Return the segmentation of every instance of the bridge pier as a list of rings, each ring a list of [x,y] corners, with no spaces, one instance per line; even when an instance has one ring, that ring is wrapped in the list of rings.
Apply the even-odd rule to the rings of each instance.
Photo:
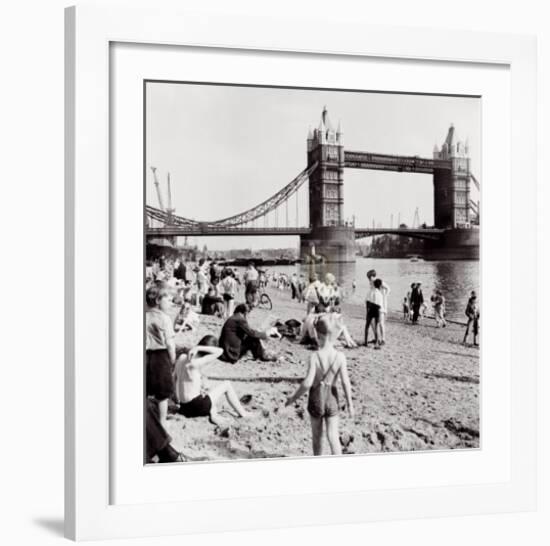
[[[453,229],[445,230],[441,239],[436,241],[425,240],[424,245],[424,252],[423,257],[427,260],[479,260],[480,251],[479,234],[479,229],[473,228],[457,228]]]
[[[355,258],[356,248],[354,227],[346,226],[319,226],[313,228],[310,234],[300,236],[300,257],[303,264],[316,265],[314,264],[327,265],[326,272],[331,271],[336,268],[331,267],[331,264],[355,263]]]

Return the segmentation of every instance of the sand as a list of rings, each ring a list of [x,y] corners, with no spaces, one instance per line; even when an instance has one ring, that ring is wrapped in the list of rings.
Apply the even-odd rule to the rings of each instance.
[[[380,351],[370,348],[342,349],[347,359],[356,416],[351,419],[344,408],[340,414],[340,437],[344,453],[355,454],[396,451],[459,449],[479,447],[479,348],[461,344],[465,326],[453,324],[437,329],[434,320],[424,318],[418,326],[403,322],[399,312],[390,312],[387,321],[387,344]],[[262,363],[247,357],[235,364],[216,361],[205,369],[204,388],[214,387],[219,381],[230,380],[239,396],[252,395],[252,401],[245,407],[254,414],[248,419],[237,418],[224,399],[221,406],[222,428],[209,423],[207,418],[188,419],[178,414],[169,415],[168,428],[175,447],[193,461],[261,458],[268,457],[292,457],[312,454],[310,422],[307,410],[307,394],[289,408],[283,407],[286,396],[293,392],[305,375],[311,351],[297,342],[269,339],[267,348],[280,354],[278,362]],[[305,305],[292,301],[289,292],[267,289],[274,303],[272,312],[254,308],[249,317],[250,324],[258,328],[269,315],[280,317],[283,321],[293,317],[301,321],[305,314]],[[192,347],[205,333],[219,334],[223,321],[214,317],[201,316],[202,322],[197,332],[178,334],[176,343]],[[346,325],[356,341],[363,340],[364,318],[363,307],[343,304]],[[344,404],[343,392],[339,384],[340,402]],[[325,441],[324,454],[330,454]]]

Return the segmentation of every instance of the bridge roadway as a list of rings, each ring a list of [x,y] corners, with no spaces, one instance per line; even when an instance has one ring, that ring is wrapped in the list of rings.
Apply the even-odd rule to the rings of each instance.
[[[436,169],[451,169],[451,160],[445,160],[422,158],[418,156],[405,156],[382,154],[377,154],[368,152],[348,151],[344,151],[344,164],[346,168],[350,168],[404,172],[408,172],[429,174],[433,174]]]
[[[190,227],[174,226],[168,226],[153,228],[146,228],[147,237],[201,236],[293,236],[307,235],[311,233],[311,228],[305,227],[298,228],[294,227],[225,227],[212,225],[204,226],[199,225]],[[390,234],[410,237],[412,238],[436,240],[440,239],[445,230],[434,228],[354,228],[356,239],[376,235]]]

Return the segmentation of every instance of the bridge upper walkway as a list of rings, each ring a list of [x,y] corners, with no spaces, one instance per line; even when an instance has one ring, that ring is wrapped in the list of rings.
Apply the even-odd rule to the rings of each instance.
[[[310,234],[312,230],[306,227],[255,227],[237,226],[231,227],[208,224],[195,224],[187,227],[174,225],[154,228],[147,228],[147,237],[200,236],[297,236]],[[415,238],[438,240],[446,230],[433,228],[354,228],[355,238],[360,238],[378,235],[390,234]]]

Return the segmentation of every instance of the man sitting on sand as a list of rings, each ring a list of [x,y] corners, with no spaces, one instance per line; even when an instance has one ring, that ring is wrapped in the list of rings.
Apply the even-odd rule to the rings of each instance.
[[[247,322],[248,308],[246,304],[239,304],[236,307],[233,315],[227,319],[222,328],[219,343],[220,347],[224,350],[220,359],[228,362],[235,363],[250,350],[255,360],[270,361],[276,361],[276,356],[269,354],[265,349],[261,340],[266,340],[269,335],[279,335],[275,328],[271,328],[266,331],[259,331],[252,329]]]
[[[201,313],[205,315],[214,315],[219,317],[223,317],[224,309],[223,298],[216,294],[216,289],[213,287],[209,287],[207,294],[203,297],[201,307]]]
[[[222,353],[222,349],[218,347],[218,341],[213,335],[207,335],[200,340],[199,345],[177,359],[175,367],[175,378],[176,396],[179,402],[178,412],[188,418],[208,416],[210,421],[217,426],[221,424],[217,413],[216,404],[223,395],[231,407],[237,412],[238,416],[243,418],[250,415],[241,405],[233,387],[229,381],[224,381],[206,393],[202,393],[202,380],[201,369],[219,358]]]

